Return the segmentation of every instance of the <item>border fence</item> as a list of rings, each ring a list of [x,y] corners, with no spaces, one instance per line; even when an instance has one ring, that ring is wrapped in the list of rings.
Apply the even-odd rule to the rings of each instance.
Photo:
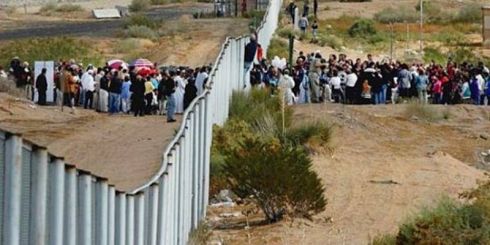
[[[235,38],[227,38],[213,67],[205,92],[194,100],[184,114],[182,124],[178,132],[163,154],[161,169],[144,185],[131,192],[122,192],[108,184],[108,180],[65,163],[62,157],[51,155],[47,149],[23,139],[21,135],[0,131],[0,244],[7,245],[130,245],[187,244],[191,232],[205,216],[208,202],[210,162],[210,154],[213,124],[223,124],[227,119],[232,91],[241,89],[248,78],[244,76],[244,49],[249,37],[243,36]],[[271,0],[263,20],[257,31],[258,39],[265,53],[278,23],[278,18],[281,7],[281,0]]]

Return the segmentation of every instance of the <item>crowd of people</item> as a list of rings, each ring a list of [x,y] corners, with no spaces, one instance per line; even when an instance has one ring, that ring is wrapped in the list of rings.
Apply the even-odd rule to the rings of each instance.
[[[464,62],[459,64],[450,60],[443,65],[432,62],[428,64],[416,63],[410,64],[389,60],[375,61],[370,54],[365,60],[359,59],[350,59],[343,54],[325,57],[319,52],[307,54],[300,52],[294,65],[276,65],[269,61],[264,59],[254,65],[250,74],[250,81],[253,86],[267,87],[274,91],[280,88],[284,93],[286,104],[294,104],[328,102],[350,104],[378,104],[395,103],[412,99],[419,99],[422,103],[443,104],[471,103],[477,105],[490,105],[490,70],[481,62],[474,64]]]
[[[136,116],[153,115],[167,115],[167,122],[175,122],[175,114],[182,114],[195,97],[203,93],[210,71],[210,67],[206,66],[196,69],[192,69],[185,67],[171,67],[159,69],[155,65],[150,68],[140,69],[136,67],[124,65],[116,66],[107,64],[103,67],[95,67],[91,65],[84,67],[72,60],[66,62],[61,61],[55,66],[53,90],[53,101],[63,109],[66,106],[71,108],[73,114],[77,106],[86,109],[94,109],[100,112],[107,112],[111,114],[124,113]],[[22,63],[14,61],[9,70],[10,75],[14,78],[18,87],[27,89],[29,98],[33,100],[36,92],[38,105],[46,105],[46,95],[50,86],[48,86],[47,70],[44,68],[38,76],[34,77],[27,63]]]

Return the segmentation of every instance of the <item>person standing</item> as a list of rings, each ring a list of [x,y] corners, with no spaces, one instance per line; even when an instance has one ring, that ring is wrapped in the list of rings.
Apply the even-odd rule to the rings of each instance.
[[[295,87],[295,83],[293,78],[289,75],[290,73],[288,69],[285,69],[283,73],[284,73],[282,77],[280,78],[278,87],[279,87],[281,95],[282,93],[283,95],[284,101],[286,105],[293,105],[295,101],[295,97],[293,91],[291,90]]]
[[[46,75],[47,70],[46,68],[42,68],[41,74],[36,78],[36,83],[35,83],[37,91],[38,91],[38,104],[41,105],[46,105],[46,92],[48,87]]]
[[[122,83],[117,71],[115,71],[111,80],[109,87],[109,113],[112,114],[117,113],[119,112],[120,102],[120,98]]]
[[[303,15],[301,19],[299,21],[299,27],[303,35],[306,34],[307,27],[309,26],[309,23],[306,15]]]
[[[146,102],[145,113],[146,115],[150,115],[152,111],[153,92],[154,88],[155,89],[152,82],[150,77],[147,77],[146,81],[144,83],[145,90],[144,94],[145,102]]]
[[[137,117],[138,115],[142,117],[143,115],[144,117],[145,104],[144,100],[145,94],[145,84],[143,78],[139,75],[137,75],[136,78],[135,82],[131,84],[130,89],[132,93],[132,108],[134,112],[134,116]]]
[[[99,94],[99,110],[102,112],[108,112],[108,102],[109,92],[108,94],[110,80],[110,76],[111,76],[109,71],[105,71],[107,72],[103,74],[105,75],[100,79]]]
[[[121,92],[121,108],[123,113],[129,113],[131,107],[130,106],[130,102],[131,94],[130,89],[132,82],[130,81],[130,77],[131,76],[127,75],[124,77],[124,81],[122,85]]]
[[[312,25],[312,29],[313,41],[316,41],[317,40],[318,32],[318,25],[317,20],[314,20],[313,24]]]
[[[181,74],[178,70],[179,75],[178,73],[174,78],[176,88],[174,93],[176,109],[174,113],[181,114],[184,112],[184,97],[186,85],[187,81],[182,77],[184,77],[184,73],[182,70]]]
[[[246,88],[247,84],[246,77],[249,72],[255,58],[258,46],[257,40],[255,34],[251,34],[250,38],[250,42],[245,46],[244,61],[244,71],[243,84],[244,82],[243,88]]]
[[[194,84],[195,82],[191,78],[185,88],[184,99],[184,110],[186,110],[191,103],[197,96],[197,89],[195,85]]]
[[[82,86],[82,90],[84,106],[84,109],[88,109],[86,108],[92,109],[93,104],[93,100],[95,88],[95,80],[93,74],[93,70],[88,70],[87,73],[82,76],[82,82],[81,80]]]
[[[420,68],[418,72],[418,76],[416,78],[416,88],[418,93],[418,97],[420,101],[422,104],[426,104],[428,103],[427,96],[427,90],[429,81],[427,76],[422,68]]]
[[[176,122],[175,118],[174,117],[176,106],[174,92],[175,94],[175,74],[171,71],[170,75],[171,76],[164,81],[165,92],[164,95],[166,96],[167,102],[166,106],[167,112],[167,122],[171,123],[172,122]]]
[[[206,67],[202,67],[196,78],[195,87],[196,85],[197,91],[197,95],[201,95],[203,93],[206,79],[208,79],[208,75],[206,71],[207,70]]]
[[[351,68],[348,68],[347,70],[346,83],[346,100],[347,104],[352,104],[355,102],[356,98],[356,86],[358,78],[356,74],[357,73],[352,72]]]

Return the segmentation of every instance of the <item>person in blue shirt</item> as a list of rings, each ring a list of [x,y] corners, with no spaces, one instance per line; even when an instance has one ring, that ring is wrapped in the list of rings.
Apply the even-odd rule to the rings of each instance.
[[[425,104],[428,103],[427,98],[427,89],[429,82],[428,76],[426,75],[424,70],[423,69],[419,69],[418,71],[418,75],[415,80],[416,87],[418,94],[419,99],[421,103]]]
[[[129,75],[128,77],[127,75],[124,79],[121,90],[121,104],[122,112],[125,113],[129,113],[130,111],[130,103],[131,93],[130,88],[132,83],[131,83]]]

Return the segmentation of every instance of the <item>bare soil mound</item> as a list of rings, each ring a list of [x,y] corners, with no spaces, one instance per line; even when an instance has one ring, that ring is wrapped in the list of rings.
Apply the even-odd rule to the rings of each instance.
[[[52,154],[65,157],[67,163],[75,165],[79,168],[91,172],[96,175],[108,178],[110,183],[115,185],[118,190],[131,190],[143,184],[155,174],[161,165],[163,151],[172,138],[180,123],[167,124],[164,116],[148,116],[135,118],[131,115],[117,115],[111,116],[88,110],[78,109],[75,114],[70,114],[70,109],[65,107],[64,113],[57,107],[50,106],[40,107],[29,101],[16,99],[0,92],[0,129],[12,132],[22,133],[24,138],[39,145],[46,146]]]
[[[376,235],[396,231],[399,224],[422,208],[433,205],[442,196],[457,198],[459,193],[475,186],[478,179],[485,179],[484,170],[476,169],[479,151],[490,149],[490,142],[478,136],[490,130],[490,112],[487,108],[461,105],[449,107],[451,117],[433,123],[429,123],[417,118],[410,118],[405,115],[406,105],[386,106],[346,106],[329,104],[327,105],[307,105],[295,107],[295,123],[322,120],[335,124],[335,152],[331,155],[316,155],[312,157],[315,169],[325,184],[328,202],[326,211],[318,216],[312,221],[297,220],[293,223],[283,222],[277,224],[253,227],[247,230],[241,229],[215,230],[212,237],[216,240],[223,240],[231,244],[366,244]],[[220,213],[215,209],[210,211],[215,215]],[[443,106],[434,110],[447,110]]]

